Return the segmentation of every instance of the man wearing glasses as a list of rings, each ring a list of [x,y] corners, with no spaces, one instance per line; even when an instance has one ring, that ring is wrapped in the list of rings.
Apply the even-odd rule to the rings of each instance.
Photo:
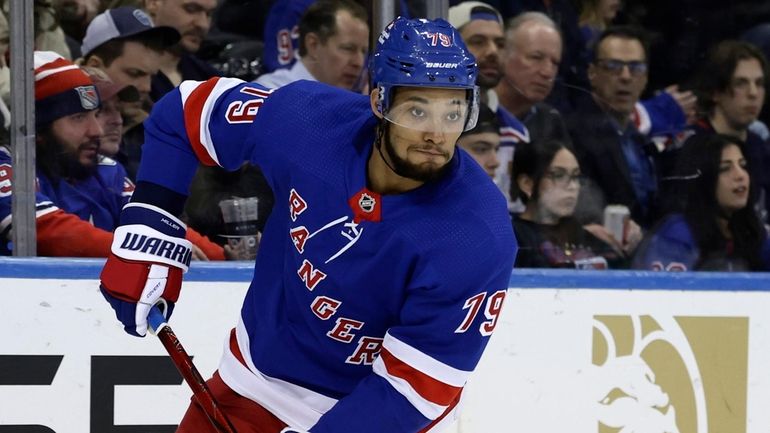
[[[632,113],[647,83],[648,44],[641,30],[630,27],[614,27],[608,29],[598,38],[595,51],[595,57],[589,66],[588,75],[591,86],[591,94],[579,106],[575,113],[568,117],[567,123],[582,171],[598,188],[602,194],[598,200],[588,200],[587,219],[598,222],[603,204],[619,204],[627,206],[630,210],[632,220],[645,228],[653,223],[656,216],[657,173],[654,158],[654,145],[640,133],[632,119]]]

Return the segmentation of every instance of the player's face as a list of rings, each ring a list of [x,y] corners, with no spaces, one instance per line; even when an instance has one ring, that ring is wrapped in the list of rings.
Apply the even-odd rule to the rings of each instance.
[[[396,115],[397,123],[388,118],[390,122],[389,133],[384,142],[386,156],[400,176],[424,182],[439,178],[454,155],[455,147],[465,121],[466,91],[458,89],[420,88],[401,87],[396,89],[392,105],[393,109],[404,115]]]
[[[106,101],[102,100],[102,105],[97,114],[97,118],[104,133],[100,138],[99,152],[104,155],[112,157],[118,153],[120,143],[122,139],[122,134],[123,122],[119,106],[120,102],[116,96],[115,96]]]
[[[560,218],[571,216],[574,212],[580,190],[579,176],[580,172],[578,163],[574,155],[568,149],[561,149],[555,155],[553,160],[540,181],[538,200],[538,220],[542,223],[556,223]]]
[[[477,60],[479,70],[477,84],[483,88],[493,88],[498,84],[502,76],[502,70],[501,53],[504,47],[505,40],[501,26],[497,21],[476,19],[471,21],[464,26],[461,31],[461,35],[469,50]]]
[[[322,43],[316,34],[310,34],[306,40],[307,54],[304,59],[309,70],[318,81],[337,87],[351,90],[360,78],[368,48],[369,28],[365,22],[353,17],[349,12],[342,10],[337,12],[336,17],[337,32]]]
[[[193,53],[198,51],[211,26],[212,15],[217,5],[217,0],[152,0],[146,2],[148,13],[152,16],[155,25],[173,27],[181,34],[180,45],[186,52]]]
[[[99,146],[99,139],[102,134],[102,129],[96,117],[96,110],[77,113],[62,117],[51,123],[51,130],[53,137],[57,142],[64,154],[63,156],[77,162],[81,166],[85,168],[91,168],[96,166]]]
[[[595,62],[589,66],[588,76],[591,83],[593,92],[599,104],[616,113],[626,116],[631,114],[637,102],[647,83],[646,58],[643,45],[637,40],[610,36],[602,41],[597,50]]]
[[[528,101],[534,103],[542,101],[551,93],[562,57],[562,42],[559,33],[555,30],[536,22],[523,24],[506,42],[506,59],[504,65],[504,73],[507,84],[513,87],[515,91]]]
[[[736,66],[726,92],[718,92],[714,97],[715,107],[714,112],[723,118],[730,127],[736,130],[745,130],[758,116],[762,108],[765,97],[765,77],[760,63],[756,58],[739,60]]]
[[[746,161],[739,147],[731,144],[723,148],[719,169],[719,174],[716,191],[717,202],[721,210],[728,215],[747,206],[748,199],[750,178],[746,166]]]
[[[500,162],[497,156],[497,152],[500,146],[500,137],[498,133],[492,132],[483,132],[479,133],[462,135],[457,141],[457,145],[467,151],[470,155],[485,171],[491,178],[494,178],[496,169],[500,166]]]

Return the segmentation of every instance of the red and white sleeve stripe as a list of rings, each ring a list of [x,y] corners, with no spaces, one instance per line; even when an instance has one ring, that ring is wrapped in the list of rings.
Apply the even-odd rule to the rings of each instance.
[[[374,372],[384,378],[420,412],[428,419],[433,420],[442,415],[450,405],[454,403],[466,382],[471,372],[457,369],[441,362],[425,354],[388,334],[386,334],[380,355],[373,365]]]
[[[523,132],[509,126],[503,126],[499,128],[499,133],[501,137],[501,142],[511,143],[515,144],[522,143],[529,143],[530,139],[528,131]]]
[[[644,105],[638,102],[634,105],[634,110],[631,115],[632,120],[638,131],[642,134],[647,135],[651,130],[652,125],[650,117],[648,112]]]
[[[231,78],[222,78],[216,77],[204,82],[196,81],[185,81],[179,87],[181,95],[184,113],[185,128],[194,153],[204,165],[220,165],[209,127],[214,106],[221,95],[231,89],[243,83],[242,80]]]

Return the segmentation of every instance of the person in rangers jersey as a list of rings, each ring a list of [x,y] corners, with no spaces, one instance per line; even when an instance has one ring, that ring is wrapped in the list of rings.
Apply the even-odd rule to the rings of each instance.
[[[185,227],[177,218],[198,162],[235,170],[245,159],[260,166],[276,196],[276,205],[266,223],[252,281],[236,325],[227,342],[219,368],[208,383],[238,432],[401,432],[438,431],[454,418],[460,396],[494,329],[503,304],[517,248],[505,199],[489,177],[466,152],[455,150],[458,137],[477,122],[476,60],[469,54],[457,31],[447,21],[397,18],[382,31],[371,61],[372,91],[368,97],[310,81],[297,81],[274,91],[235,79],[217,78],[204,82],[186,82],[158,102],[146,124],[147,140],[133,200],[124,208],[111,252],[101,275],[101,290],[129,335],[146,336],[148,310],[159,303],[169,317],[178,298],[184,271]],[[177,432],[214,432],[199,407],[191,404]]]
[[[115,160],[98,154],[103,131],[97,118],[102,96],[108,100],[125,87],[113,83],[95,82],[82,69],[53,52],[38,51],[34,53],[35,77],[36,149],[36,210],[37,252],[40,256],[107,257],[112,241],[112,230],[118,225],[121,209],[129,200],[134,190],[134,184],[128,179],[125,168]],[[0,255],[12,254],[11,232],[12,226],[13,163],[10,149],[0,146]],[[190,231],[187,236],[197,245],[191,258],[224,258],[224,250],[200,235]]]

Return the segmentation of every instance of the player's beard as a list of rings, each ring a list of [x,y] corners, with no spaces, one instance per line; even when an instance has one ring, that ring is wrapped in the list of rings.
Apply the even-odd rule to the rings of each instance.
[[[402,177],[425,183],[435,181],[442,178],[449,170],[451,160],[440,167],[436,168],[431,167],[425,168],[411,163],[407,160],[398,156],[390,136],[389,122],[383,121],[379,126],[381,131],[378,138],[378,148],[384,161],[382,153],[383,146],[386,153],[392,164],[389,164],[385,161],[389,168],[397,174]]]
[[[84,165],[80,162],[78,150],[72,151],[65,149],[65,146],[57,140],[49,126],[39,131],[36,145],[37,167],[50,179],[55,182],[61,179],[69,179],[82,180],[94,174],[97,168],[97,160],[91,165]]]

